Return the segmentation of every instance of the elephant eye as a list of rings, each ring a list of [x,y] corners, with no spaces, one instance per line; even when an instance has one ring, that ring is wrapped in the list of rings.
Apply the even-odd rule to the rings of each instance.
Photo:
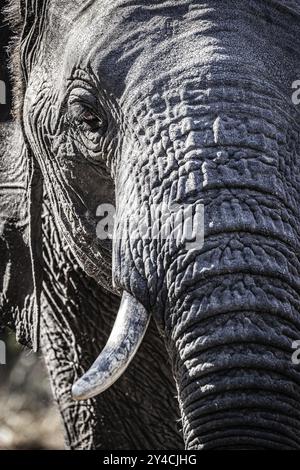
[[[88,93],[84,97],[76,95],[69,96],[66,118],[66,128],[68,133],[68,137],[77,148],[78,154],[83,156],[88,160],[95,162],[104,161],[106,154],[106,147],[110,137],[108,130],[109,116],[99,102]]]
[[[100,123],[98,117],[92,112],[88,110],[87,110],[82,113],[81,118],[82,122],[86,124],[92,129],[95,129]]]
[[[79,129],[85,132],[98,133],[102,135],[106,132],[107,126],[106,120],[97,113],[89,109],[83,109],[80,105],[76,115],[75,122],[79,127]]]
[[[88,138],[89,136],[94,139],[96,136],[101,137],[103,136],[107,129],[107,123],[106,119],[99,110],[95,109],[91,105],[81,102],[73,100],[69,104],[69,117],[75,130],[80,132],[84,134]]]

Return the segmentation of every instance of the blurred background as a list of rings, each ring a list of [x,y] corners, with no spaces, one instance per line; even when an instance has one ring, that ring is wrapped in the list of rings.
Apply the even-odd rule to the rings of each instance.
[[[0,364],[0,450],[9,449],[64,449],[64,444],[62,426],[57,408],[53,400],[48,377],[41,355],[33,353],[17,344],[13,333],[5,329],[5,334],[1,334],[0,338],[6,345],[6,364]]]

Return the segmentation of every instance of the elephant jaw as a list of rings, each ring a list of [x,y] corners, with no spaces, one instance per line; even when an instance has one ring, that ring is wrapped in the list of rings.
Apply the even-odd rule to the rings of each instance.
[[[150,319],[150,315],[143,306],[136,299],[124,291],[120,306],[113,328],[106,345],[96,360],[88,371],[79,380],[75,382],[72,388],[72,395],[75,400],[82,400],[91,398],[101,393],[107,389],[124,373],[137,351],[146,332]]]

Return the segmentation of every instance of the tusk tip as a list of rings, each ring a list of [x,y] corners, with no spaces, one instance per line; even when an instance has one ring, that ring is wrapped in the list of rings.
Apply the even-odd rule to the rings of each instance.
[[[87,387],[88,389],[88,382],[84,380],[84,377],[82,377],[73,384],[71,391],[72,398],[77,401],[84,400],[90,398],[88,392]]]
[[[79,379],[73,384],[71,391],[72,398],[77,401],[82,400],[86,400],[92,398],[101,393],[105,390],[110,386],[110,382],[103,382],[103,373],[98,370],[94,368],[92,368],[87,372]]]
[[[79,380],[73,384],[71,391],[72,398],[77,401],[79,400],[83,400],[85,398],[82,394],[82,392],[81,381]]]

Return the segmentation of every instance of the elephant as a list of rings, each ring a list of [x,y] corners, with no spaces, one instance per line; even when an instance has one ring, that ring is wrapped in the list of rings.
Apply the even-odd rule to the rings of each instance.
[[[300,153],[299,108],[292,95],[300,73],[300,5],[298,0],[153,0],[9,0],[3,13],[11,29],[10,64],[13,87],[12,117],[1,125],[1,244],[1,323],[15,330],[18,341],[43,353],[65,430],[66,446],[71,449],[300,449],[300,367],[293,359],[294,345],[300,339],[299,186]]]

